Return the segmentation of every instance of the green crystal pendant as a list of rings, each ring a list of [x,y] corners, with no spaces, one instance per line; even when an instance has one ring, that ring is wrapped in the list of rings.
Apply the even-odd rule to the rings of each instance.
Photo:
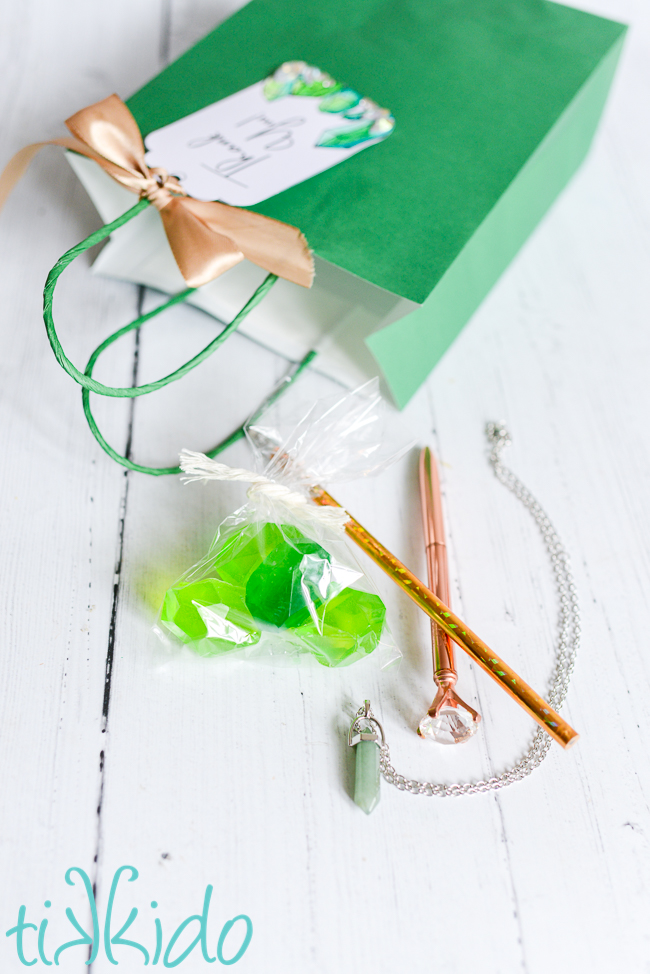
[[[380,763],[381,750],[379,745],[385,742],[383,729],[372,713],[369,700],[366,700],[363,707],[359,708],[348,734],[348,744],[355,748],[355,774],[354,801],[366,814],[370,814],[379,803],[381,774]]]
[[[354,797],[354,801],[366,814],[370,814],[380,801],[380,765],[379,760],[380,754],[378,742],[369,740],[362,740],[355,747],[356,753]]]

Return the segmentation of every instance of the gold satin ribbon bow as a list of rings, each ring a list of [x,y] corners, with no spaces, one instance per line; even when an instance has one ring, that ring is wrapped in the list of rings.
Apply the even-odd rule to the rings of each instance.
[[[201,287],[245,259],[272,273],[305,287],[311,287],[314,274],[313,259],[304,235],[297,228],[253,212],[218,202],[205,202],[189,197],[176,179],[161,168],[149,168],[145,161],[145,147],[136,121],[128,108],[117,95],[113,95],[76,113],[65,122],[75,138],[62,138],[27,146],[13,157],[0,177],[0,207],[17,181],[21,178],[33,156],[44,146],[50,144],[60,145],[93,159],[114,179],[142,198],[147,198],[159,211],[172,252],[184,279],[189,287]]]

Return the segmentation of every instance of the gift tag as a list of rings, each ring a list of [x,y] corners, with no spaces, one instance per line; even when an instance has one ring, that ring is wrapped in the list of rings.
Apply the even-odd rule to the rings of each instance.
[[[190,195],[200,200],[218,200],[236,206],[251,206],[277,194],[347,159],[352,155],[385,138],[393,131],[395,121],[391,113],[318,69],[299,60],[285,63],[270,77],[151,133],[146,138],[146,161],[149,166],[163,166],[177,177]]]

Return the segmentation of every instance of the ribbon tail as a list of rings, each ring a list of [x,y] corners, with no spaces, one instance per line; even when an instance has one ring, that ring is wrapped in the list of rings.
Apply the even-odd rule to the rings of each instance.
[[[216,202],[205,202],[186,197],[182,204],[216,233],[226,235],[243,254],[245,258],[266,270],[304,287],[311,287],[314,275],[314,261],[306,239],[298,228],[247,210]]]
[[[31,161],[42,148],[47,146],[52,145],[76,152],[94,160],[115,179],[132,191],[138,193],[141,182],[141,178],[132,177],[130,173],[104,159],[87,145],[74,138],[65,137],[49,140],[28,145],[19,150],[9,161],[0,175],[0,212],[9,195],[25,173]]]
[[[32,159],[48,142],[41,142],[26,146],[17,152],[9,161],[0,175],[0,211],[16,183],[20,180],[26,171]]]
[[[28,145],[19,150],[9,161],[0,175],[0,209],[1,211],[10,193],[25,173],[35,155],[44,147],[51,145],[59,146],[77,151],[83,151],[83,147],[76,140],[68,138],[59,138],[40,142]]]
[[[244,259],[244,255],[230,238],[210,228],[187,208],[187,197],[174,197],[163,208],[159,210],[167,237],[175,259],[183,277],[189,287],[197,288],[219,276]]]

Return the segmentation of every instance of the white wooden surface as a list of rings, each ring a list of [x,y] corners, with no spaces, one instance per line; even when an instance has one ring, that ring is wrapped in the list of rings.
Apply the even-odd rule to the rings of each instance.
[[[531,737],[532,725],[513,703],[461,659],[462,687],[485,716],[481,736],[463,750],[423,745],[412,732],[432,696],[426,620],[379,578],[405,659],[397,675],[359,664],[348,670],[214,664],[188,656],[166,657],[149,633],[156,603],[179,571],[202,554],[219,520],[243,497],[239,488],[184,488],[174,479],[127,475],[103,455],[85,428],[78,389],[57,366],[46,343],[39,312],[42,281],[57,256],[97,225],[96,215],[57,150],[46,150],[35,162],[0,217],[2,586],[0,969],[20,972],[13,938],[5,938],[23,903],[32,923],[49,914],[46,953],[76,935],[64,915],[68,905],[87,923],[80,887],[65,886],[65,869],[82,866],[96,885],[101,918],[115,868],[136,865],[141,879],[119,893],[116,909],[123,923],[132,905],[141,911],[127,936],[154,948],[153,898],[167,938],[185,917],[201,911],[206,884],[214,885],[210,930],[213,951],[223,921],[245,912],[255,924],[252,945],[235,970],[276,974],[430,971],[439,974],[650,972],[650,737],[648,445],[650,331],[648,327],[650,10],[645,0],[580,0],[587,9],[633,24],[602,126],[586,164],[404,414],[408,427],[441,456],[457,607],[470,624],[538,688],[549,677],[556,609],[546,556],[528,515],[494,479],[486,463],[483,425],[490,417],[506,420],[516,441],[507,459],[549,512],[573,557],[583,616],[583,644],[565,714],[583,738],[570,754],[556,748],[533,777],[499,794],[443,801],[409,796],[384,785],[380,808],[367,819],[350,800],[351,766],[342,735],[350,714],[367,695],[383,715],[396,767],[408,775],[448,781],[490,776],[516,758]],[[237,7],[237,0],[112,0],[112,4],[4,0],[0,35],[2,162],[23,144],[62,133],[63,118],[115,90],[125,97]],[[99,403],[98,413],[112,441],[145,462],[171,462],[178,446],[205,447],[233,426],[286,369],[283,361],[237,335],[195,378],[135,404]],[[347,485],[338,492],[354,513],[416,570],[423,572],[414,454],[375,481]],[[131,285],[92,278],[82,261],[62,281],[58,315],[70,354],[79,363],[101,337],[134,315],[141,296]],[[143,381],[182,359],[215,332],[208,318],[182,307],[142,333],[138,368]],[[100,373],[128,383],[133,371],[133,341],[128,338]],[[87,950],[74,947],[61,956],[62,971],[86,971]],[[114,948],[123,970],[138,970],[143,957],[127,947]],[[312,375],[300,380],[309,394],[331,391],[331,384]],[[103,714],[107,654],[114,653],[107,720]],[[207,963],[194,951],[180,969],[201,972]],[[236,465],[250,461],[242,444],[225,458]],[[92,974],[113,970],[101,950]],[[28,959],[36,955],[32,931],[26,937]]]

